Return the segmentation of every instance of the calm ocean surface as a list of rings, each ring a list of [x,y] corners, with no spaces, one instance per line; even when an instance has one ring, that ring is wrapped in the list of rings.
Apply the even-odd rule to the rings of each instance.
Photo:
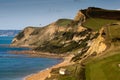
[[[11,40],[14,38],[12,37],[0,37],[0,80],[21,80],[26,76],[30,74],[34,73],[46,68],[56,64],[62,60],[57,59],[41,58],[32,58],[28,57],[25,55],[21,55],[9,54],[8,51],[21,50],[25,50],[28,48],[11,48],[8,46],[11,42]],[[3,44],[7,44],[7,45],[3,45]]]

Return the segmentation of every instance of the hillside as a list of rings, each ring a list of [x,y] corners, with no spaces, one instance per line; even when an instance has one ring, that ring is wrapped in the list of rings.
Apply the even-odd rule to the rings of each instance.
[[[60,75],[59,72],[60,68],[51,71],[51,77],[50,77],[45,80],[87,80],[96,80],[96,77],[92,74],[98,74],[102,76],[102,79],[100,78],[102,80],[108,80],[112,77],[113,80],[117,76],[116,80],[118,80],[119,79],[119,74],[105,77],[109,72],[110,71],[106,69],[111,66],[110,64],[116,65],[120,64],[118,63],[120,51],[120,36],[119,32],[120,28],[120,11],[112,10],[100,9],[102,8],[88,7],[90,8],[86,9],[78,11],[78,12],[73,20],[69,19],[60,19],[44,27],[38,28],[40,27],[28,27],[26,28],[22,31],[14,38],[12,43],[11,46],[32,47],[33,50],[37,52],[47,52],[57,54],[73,54],[74,56],[71,61],[71,62],[75,62],[75,64],[63,67],[64,68],[68,70],[69,74],[64,75]],[[101,72],[100,67],[104,61],[104,65],[109,65],[104,68],[105,72]],[[119,67],[117,66],[113,66],[112,69],[116,69]],[[109,61],[111,59],[116,61]],[[95,72],[93,69],[95,66]],[[111,51],[115,51],[116,52],[111,52]],[[108,64],[107,61],[108,61],[110,62]],[[115,56],[118,55],[118,57]]]

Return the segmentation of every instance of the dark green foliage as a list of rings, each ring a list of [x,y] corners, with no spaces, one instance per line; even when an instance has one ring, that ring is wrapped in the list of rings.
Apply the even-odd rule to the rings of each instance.
[[[77,62],[77,61],[81,60],[81,56],[85,53],[86,53],[89,48],[90,47],[84,47],[81,51],[81,53],[77,53],[72,59],[71,61]]]
[[[68,46],[64,46],[64,44],[56,43],[49,42],[44,44],[42,48],[41,46],[36,48],[35,49],[35,50],[46,51],[53,53],[64,53],[70,51],[71,51],[76,48],[79,47],[79,44],[74,41],[71,42],[66,45]]]
[[[63,37],[67,40],[71,40],[73,37],[75,33],[73,32],[72,32],[68,31],[70,32],[65,32],[63,35]]]
[[[69,43],[68,44],[68,45],[64,47],[62,47],[60,52],[63,53],[71,51],[80,46],[79,45],[77,42],[73,41]]]
[[[46,51],[44,52],[48,51],[46,52],[57,53],[63,53],[70,52],[76,49],[83,48],[87,46],[87,42],[90,38],[91,33],[90,35],[89,32],[89,30],[85,30],[85,31],[79,33],[71,31],[65,32],[59,32],[55,33],[55,35],[54,39],[50,40],[51,41],[46,42],[33,50],[42,51]],[[82,40],[81,38],[81,40],[77,42],[72,40],[75,35],[79,36],[77,37],[82,36],[80,37],[88,35],[87,36],[86,38]]]
[[[24,31],[23,31],[19,33],[16,37],[18,40],[22,39],[24,36]]]
[[[72,21],[70,25],[71,26],[75,27],[76,26],[78,25],[79,21]]]
[[[34,49],[35,50],[40,51],[44,51],[47,52],[45,51],[53,53],[58,53],[60,48],[63,47],[63,44],[60,44],[59,41],[52,40],[54,41],[49,41],[51,42],[47,41],[43,43],[45,44],[42,44],[42,47],[40,46]]]
[[[87,29],[88,30],[85,30],[81,32],[80,32],[76,34],[82,37],[89,33],[91,31]]]
[[[81,67],[77,75],[78,75],[78,80],[86,80],[85,73],[85,68],[83,67]]]
[[[94,7],[90,7],[87,9],[81,10],[83,14],[84,13],[87,18],[93,17],[91,18],[98,18],[109,19],[120,20],[120,11],[116,10],[107,10],[99,8]]]
[[[120,38],[115,38],[111,40],[113,41],[112,42],[120,41]]]

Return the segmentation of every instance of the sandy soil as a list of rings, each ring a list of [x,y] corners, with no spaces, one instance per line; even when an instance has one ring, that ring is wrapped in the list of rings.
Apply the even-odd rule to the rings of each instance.
[[[52,69],[55,68],[59,68],[60,67],[70,65],[75,63],[70,62],[70,61],[73,56],[74,55],[68,55],[70,56],[64,57],[64,61],[56,65],[55,65],[52,67],[46,69],[37,73],[29,75],[26,77],[25,76],[25,80],[44,80],[49,76]]]

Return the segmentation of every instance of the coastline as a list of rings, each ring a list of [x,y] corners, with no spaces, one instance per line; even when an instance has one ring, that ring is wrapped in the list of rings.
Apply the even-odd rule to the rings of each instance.
[[[74,55],[69,55],[62,58],[65,59],[61,62],[57,64],[52,66],[53,67],[47,68],[36,73],[31,74],[25,77],[23,80],[45,80],[46,78],[51,76],[50,73],[52,70],[52,69],[61,67],[73,64],[75,63],[70,62],[70,61],[73,56]]]
[[[66,56],[68,56],[68,54],[57,54],[46,52],[39,52],[41,51],[37,52],[32,50],[24,50],[22,51],[10,51],[7,53],[16,54],[23,54],[28,56],[29,57],[34,57],[47,58],[62,58]]]
[[[37,52],[32,50],[25,50],[23,51],[11,51],[8,53],[15,54],[24,54],[28,56],[29,57],[33,57],[48,58],[54,58],[63,59],[61,62],[55,65],[53,65],[53,66],[39,71],[35,73],[33,73],[24,77],[23,76],[23,80],[44,80],[48,77],[50,77],[50,71],[51,73],[52,69],[62,67],[69,65],[75,64],[73,63],[75,62],[70,62],[72,58],[74,55],[72,54],[66,54],[68,53],[64,54],[58,54],[60,53],[56,54],[47,52],[39,52],[41,51]]]

